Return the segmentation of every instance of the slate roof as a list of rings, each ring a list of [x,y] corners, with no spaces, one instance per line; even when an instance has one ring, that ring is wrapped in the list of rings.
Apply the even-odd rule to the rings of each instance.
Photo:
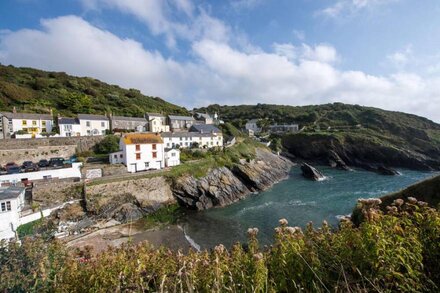
[[[219,136],[216,134],[208,133],[190,132],[164,132],[160,133],[160,135],[165,138],[180,137],[206,137]],[[221,134],[220,132],[219,134]]]
[[[138,117],[133,117],[117,116],[112,116],[111,118],[112,120],[116,120],[133,121],[138,121],[145,122],[148,121],[144,118]]]
[[[80,124],[79,119],[77,118],[65,117],[63,118],[59,118],[58,120],[58,124],[62,125],[65,124]]]
[[[1,114],[9,119],[33,119],[38,120],[36,119],[47,120],[53,120],[53,119],[52,115],[48,114],[44,114],[26,113],[18,113],[2,112]]]
[[[158,113],[146,113],[146,116],[151,117],[166,117],[162,114]]]
[[[168,116],[170,120],[180,120],[191,121],[195,119],[191,116],[182,116],[170,115]]]
[[[153,133],[134,133],[130,134],[127,134],[123,137],[125,144],[142,144],[159,143],[163,143],[162,137],[158,135]]]
[[[255,123],[259,121],[259,119],[250,119],[252,120],[248,120],[247,123]]]
[[[209,124],[200,124],[198,125],[194,125],[188,130],[191,132],[208,133],[220,133],[221,131],[216,126]]]
[[[78,119],[81,120],[104,120],[108,121],[108,117],[107,117],[103,115],[99,115],[85,114],[78,114]]]
[[[26,188],[20,187],[0,187],[0,201],[10,199],[14,199],[18,197],[25,189]]]

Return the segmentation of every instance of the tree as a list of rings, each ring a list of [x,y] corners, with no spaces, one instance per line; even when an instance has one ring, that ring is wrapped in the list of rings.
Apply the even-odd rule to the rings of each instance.
[[[118,137],[114,135],[107,135],[103,140],[95,145],[94,149],[96,153],[105,154],[106,154],[119,151],[119,137]]]

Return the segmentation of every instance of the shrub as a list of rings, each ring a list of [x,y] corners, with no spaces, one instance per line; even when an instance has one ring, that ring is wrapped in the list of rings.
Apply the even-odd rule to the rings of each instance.
[[[119,151],[119,137],[114,135],[107,135],[104,139],[95,145],[94,149],[96,153],[103,154],[108,154],[110,153]]]

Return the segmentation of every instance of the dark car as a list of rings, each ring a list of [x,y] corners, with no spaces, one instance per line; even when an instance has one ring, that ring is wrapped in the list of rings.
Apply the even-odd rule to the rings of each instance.
[[[24,172],[29,172],[38,171],[38,166],[31,161],[27,161],[23,162],[22,168]]]
[[[12,167],[19,166],[14,162],[9,162],[5,165],[5,169],[10,168],[8,167]]]
[[[16,166],[10,166],[6,167],[6,170],[8,174],[16,174],[21,172],[21,168],[19,166],[15,165]]]
[[[45,159],[43,159],[38,162],[38,166],[41,168],[49,167],[49,161]]]
[[[49,166],[55,168],[62,168],[64,165],[64,158],[51,158],[49,161]]]

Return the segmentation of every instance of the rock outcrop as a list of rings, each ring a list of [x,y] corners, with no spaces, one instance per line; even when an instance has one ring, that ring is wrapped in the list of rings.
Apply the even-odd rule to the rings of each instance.
[[[383,172],[381,166],[385,166],[395,168],[406,168],[416,170],[440,170],[440,149],[429,145],[429,143],[417,145],[417,147],[410,148],[403,141],[400,146],[393,145],[388,141],[372,137],[364,137],[357,135],[348,133],[342,134],[304,134],[300,133],[298,134],[290,135],[283,138],[283,145],[288,152],[299,160],[303,160],[320,164],[328,165],[335,168],[347,170],[351,167],[356,167],[382,174],[391,172]]]
[[[378,166],[377,168],[377,172],[382,175],[390,175],[388,176],[400,175],[399,172],[392,168],[391,168],[384,166]]]
[[[265,190],[277,182],[287,177],[293,164],[288,160],[271,153],[271,152],[257,148],[255,160],[248,162],[243,162],[230,169],[225,167],[213,170],[204,177],[197,179],[191,176],[181,177],[174,181],[173,188],[173,194],[181,205],[191,209],[202,210],[214,207],[220,207],[225,206],[244,198],[252,192]]]
[[[303,163],[301,166],[302,174],[305,178],[310,179],[316,181],[323,180],[325,177],[321,172],[312,166],[306,163]]]

